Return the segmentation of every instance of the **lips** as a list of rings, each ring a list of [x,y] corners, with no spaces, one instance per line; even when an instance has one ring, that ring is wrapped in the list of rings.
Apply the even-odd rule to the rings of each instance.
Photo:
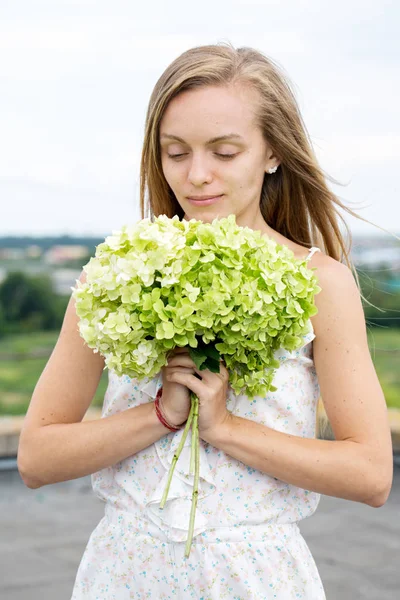
[[[207,206],[213,204],[217,202],[222,198],[223,194],[222,195],[214,196],[206,196],[202,198],[198,197],[189,197],[188,199],[192,204],[202,206]]]

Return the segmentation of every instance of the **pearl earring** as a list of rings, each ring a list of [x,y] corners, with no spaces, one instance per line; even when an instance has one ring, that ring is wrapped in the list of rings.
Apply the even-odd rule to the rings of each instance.
[[[269,174],[272,174],[276,172],[278,167],[276,166],[269,168],[268,171]]]

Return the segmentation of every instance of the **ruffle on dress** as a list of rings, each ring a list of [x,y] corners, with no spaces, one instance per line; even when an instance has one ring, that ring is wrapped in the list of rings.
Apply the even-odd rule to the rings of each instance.
[[[172,432],[155,442],[156,450],[161,463],[165,469],[165,473],[156,487],[152,496],[145,506],[146,516],[163,530],[171,541],[186,541],[188,533],[194,483],[194,474],[189,473],[192,433],[190,429],[189,431],[173,474],[167,499],[163,509],[159,508],[167,482],[169,470],[175,453],[181,441],[184,429],[183,428],[177,432]],[[214,480],[213,466],[209,461],[209,457],[206,449],[209,445],[200,438],[199,451],[199,469],[198,502],[215,492],[216,486]],[[160,373],[151,379],[147,378],[139,381],[138,387],[141,392],[148,394],[150,399],[155,399],[157,393],[162,384],[162,374]],[[207,529],[207,519],[197,507],[195,516],[194,531],[193,536],[198,535]]]

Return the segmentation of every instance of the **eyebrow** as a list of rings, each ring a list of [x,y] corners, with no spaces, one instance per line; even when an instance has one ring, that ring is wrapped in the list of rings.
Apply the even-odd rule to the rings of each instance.
[[[244,138],[238,134],[234,133],[223,135],[212,138],[205,143],[210,144],[212,144],[218,142],[224,141],[230,139],[238,139],[243,140]],[[180,142],[184,144],[186,144],[186,143],[183,139],[178,136],[173,135],[169,134],[161,134],[160,138],[163,138],[175,140]]]

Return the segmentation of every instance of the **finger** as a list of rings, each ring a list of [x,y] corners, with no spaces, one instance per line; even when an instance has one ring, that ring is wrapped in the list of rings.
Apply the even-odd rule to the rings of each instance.
[[[204,386],[200,379],[196,378],[194,375],[175,372],[171,374],[169,381],[181,384],[187,387],[198,396],[204,391]]]
[[[189,367],[184,367],[178,366],[173,368],[169,368],[168,370],[169,374],[176,372],[184,373],[189,374],[194,374],[194,369]]]
[[[168,360],[175,356],[185,353],[188,353],[188,350],[186,348],[182,347],[176,347],[170,350],[166,353],[166,357]]]
[[[176,354],[187,353],[189,352],[187,347],[178,347],[178,346],[176,347],[170,351],[169,350],[169,355],[171,355],[171,356]]]
[[[195,368],[195,364],[188,354],[186,354],[182,353],[168,360],[168,365],[169,367],[174,366],[185,366]]]

